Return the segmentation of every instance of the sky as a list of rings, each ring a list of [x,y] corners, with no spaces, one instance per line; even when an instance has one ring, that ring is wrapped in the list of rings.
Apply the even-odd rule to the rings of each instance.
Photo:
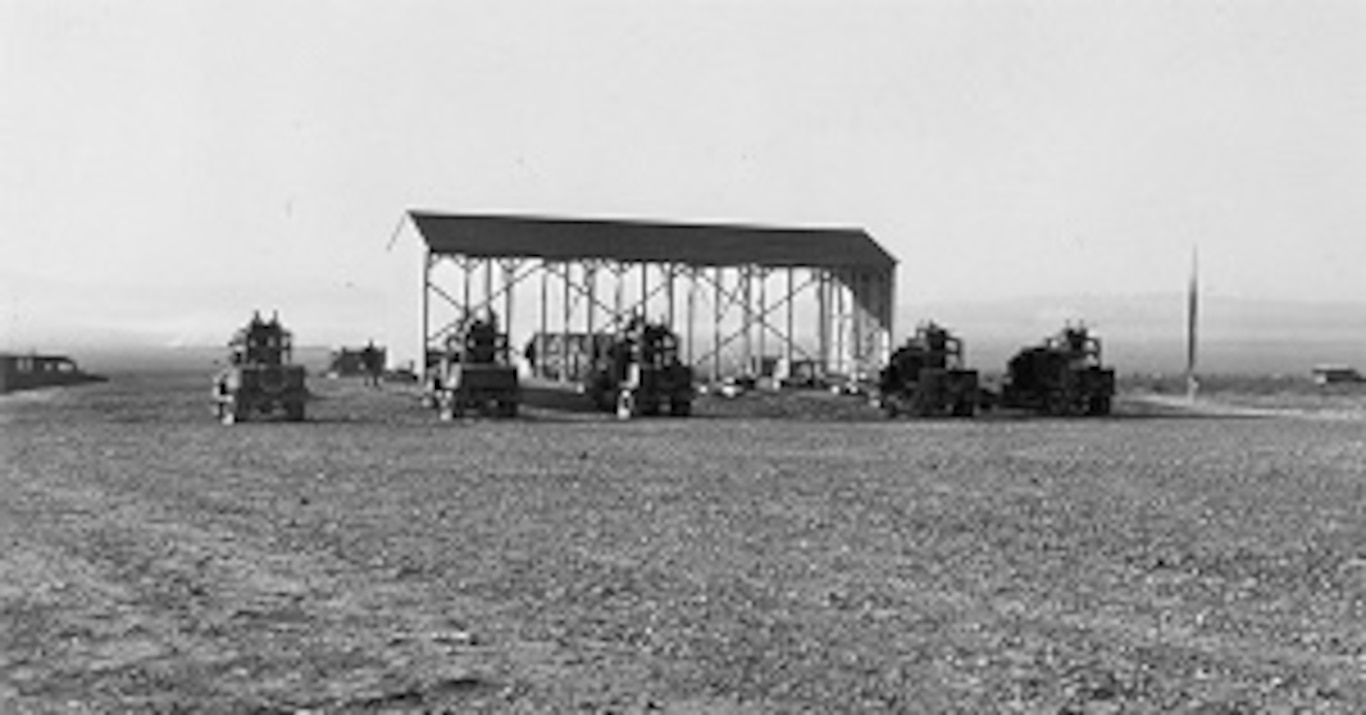
[[[0,349],[117,341],[163,345],[220,344],[257,306],[275,308],[318,343],[363,342],[379,323],[418,319],[411,295],[420,290],[407,231],[396,250],[385,250],[406,209],[865,228],[899,260],[899,306],[1062,296],[1142,297],[1183,291],[1193,246],[1199,245],[1202,289],[1229,298],[1366,304],[1366,4],[1355,0],[990,1],[591,0],[580,2],[153,0],[0,0]]]

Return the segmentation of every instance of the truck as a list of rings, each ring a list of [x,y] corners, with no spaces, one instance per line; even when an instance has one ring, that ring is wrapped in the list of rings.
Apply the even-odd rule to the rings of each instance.
[[[1009,360],[1001,397],[1002,406],[1026,409],[1049,415],[1087,415],[1098,416],[1110,414],[1115,390],[1115,370],[1103,365],[1101,341],[1083,325],[1068,325],[1056,335],[1046,338],[1041,345],[1024,348]]]
[[[439,418],[444,421],[456,419],[472,412],[495,417],[515,417],[518,411],[521,393],[517,368],[510,360],[508,336],[499,330],[497,316],[491,312],[482,317],[469,317],[461,321],[446,340],[445,349],[437,354],[428,372],[427,402],[438,410]]]
[[[900,415],[972,417],[977,409],[980,389],[978,371],[965,368],[963,342],[947,330],[932,321],[918,326],[914,335],[892,353],[887,365],[879,372],[876,401],[889,418]]]
[[[305,407],[309,394],[305,382],[305,367],[292,363],[292,333],[284,328],[275,314],[268,320],[262,319],[258,310],[245,327],[238,330],[229,342],[229,364],[214,376],[212,390],[214,413],[223,424],[230,425],[257,415],[282,414],[286,420],[296,422],[305,420]]]
[[[666,325],[635,317],[618,332],[604,350],[594,357],[594,365],[584,385],[585,392],[599,409],[614,412],[620,420],[640,415],[649,416],[658,415],[665,411],[674,416],[690,416],[695,393],[693,369],[680,360],[678,338]]]

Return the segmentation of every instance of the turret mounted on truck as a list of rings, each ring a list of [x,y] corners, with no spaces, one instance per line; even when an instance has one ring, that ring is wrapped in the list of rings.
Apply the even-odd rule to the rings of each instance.
[[[225,424],[233,424],[256,415],[267,415],[280,411],[288,421],[302,421],[305,417],[305,406],[308,394],[305,382],[305,367],[292,363],[292,334],[283,327],[275,315],[264,321],[257,311],[246,326],[238,330],[229,343],[229,365],[217,374],[213,381],[213,407],[215,415]]]
[[[1022,349],[1009,362],[1001,399],[1004,406],[1028,409],[1051,415],[1106,415],[1110,413],[1115,392],[1115,371],[1102,365],[1101,341],[1084,326],[1069,326],[1055,336],[1047,338],[1041,345]]]
[[[918,327],[915,334],[893,352],[887,365],[879,373],[877,402],[890,418],[904,413],[919,416],[934,416],[947,415],[965,417],[973,416],[978,408],[979,388],[978,372],[964,367],[963,342],[933,321]]]
[[[500,417],[516,416],[520,400],[520,385],[517,371],[510,359],[508,335],[499,331],[497,315],[490,312],[483,317],[465,317],[446,340],[444,351],[435,356],[435,364],[429,367],[426,401],[437,409],[442,420],[453,420],[471,412]]]
[[[621,420],[640,415],[652,416],[660,414],[667,407],[668,414],[675,416],[691,415],[694,396],[694,373],[692,368],[681,361],[677,336],[664,324],[647,322],[643,317],[636,316],[616,335],[604,351],[595,356],[594,368],[586,381],[585,390],[599,409],[613,411]]]

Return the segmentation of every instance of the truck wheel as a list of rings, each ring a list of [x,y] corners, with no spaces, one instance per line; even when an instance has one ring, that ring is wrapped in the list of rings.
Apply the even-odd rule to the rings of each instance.
[[[893,419],[898,416],[900,411],[896,402],[896,398],[884,396],[880,401],[882,411],[887,418]]]
[[[1100,416],[1109,415],[1112,409],[1111,398],[1107,396],[1095,396],[1090,399],[1088,407],[1088,414],[1095,416]]]
[[[636,407],[634,395],[629,391],[622,391],[618,396],[616,408],[616,415],[619,420],[627,420],[634,416]]]
[[[670,414],[674,416],[683,417],[690,416],[692,405],[691,400],[684,398],[672,399],[670,402]]]

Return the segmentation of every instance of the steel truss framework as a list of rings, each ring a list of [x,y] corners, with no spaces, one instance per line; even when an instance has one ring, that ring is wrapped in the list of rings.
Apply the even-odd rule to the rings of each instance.
[[[893,266],[767,264],[747,261],[724,265],[682,260],[632,260],[609,256],[559,258],[519,255],[470,255],[429,241],[424,259],[422,317],[424,344],[428,350],[438,350],[465,315],[493,312],[518,346],[534,335],[565,337],[554,344],[567,352],[569,335],[613,332],[637,314],[668,325],[680,338],[684,358],[703,376],[715,381],[727,376],[755,373],[762,361],[807,362],[814,373],[821,377],[870,375],[889,358],[895,287]],[[543,375],[544,365],[565,354],[543,356],[533,367]]]

